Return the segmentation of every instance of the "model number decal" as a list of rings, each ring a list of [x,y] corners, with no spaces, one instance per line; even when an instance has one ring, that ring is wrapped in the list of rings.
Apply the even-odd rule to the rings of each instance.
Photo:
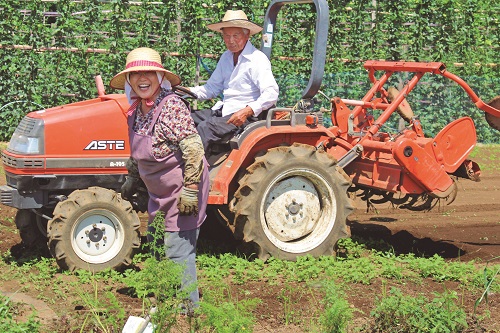
[[[117,161],[119,162],[110,162],[110,167],[125,167],[125,162]]]
[[[83,149],[86,150],[108,150],[106,149],[113,150],[124,150],[125,148],[125,141],[123,140],[93,140]]]

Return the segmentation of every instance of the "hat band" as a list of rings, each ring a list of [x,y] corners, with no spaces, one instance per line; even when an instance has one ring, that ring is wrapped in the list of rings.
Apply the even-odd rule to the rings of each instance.
[[[147,66],[151,66],[161,68],[163,69],[163,66],[160,64],[156,62],[145,60],[136,60],[138,61],[133,61],[129,63],[126,65],[126,69],[128,69],[132,67]]]

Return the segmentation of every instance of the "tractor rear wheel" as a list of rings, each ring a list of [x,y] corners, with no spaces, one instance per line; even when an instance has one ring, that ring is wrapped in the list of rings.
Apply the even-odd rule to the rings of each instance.
[[[485,118],[488,124],[493,128],[500,131],[500,118],[488,113],[485,113]],[[497,96],[487,103],[489,104],[488,105],[493,107],[497,109],[500,109],[500,96]]]
[[[302,143],[287,147],[278,147],[269,150],[248,167],[247,172],[241,179],[230,208],[235,215],[235,237],[256,244],[259,258],[266,260],[270,255],[281,259],[295,260],[297,256],[308,254],[315,256],[334,254],[336,242],[341,238],[348,236],[346,218],[353,208],[347,192],[351,180],[336,163],[335,159],[323,151],[318,151],[313,147]]]
[[[100,271],[108,268],[117,269],[131,263],[134,252],[140,245],[139,218],[129,202],[123,199],[115,191],[98,187],[91,187],[87,189],[73,191],[67,199],[57,204],[54,210],[54,216],[48,225],[48,242],[51,253],[56,259],[58,264],[61,268],[70,270],[81,269],[92,271]]]

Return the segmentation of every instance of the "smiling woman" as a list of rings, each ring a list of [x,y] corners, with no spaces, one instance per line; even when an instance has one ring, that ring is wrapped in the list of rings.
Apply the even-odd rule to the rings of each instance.
[[[163,67],[160,55],[155,50],[148,48],[137,48],[127,55],[126,68],[112,79],[110,85],[119,89],[124,89],[131,106],[128,112],[128,127],[132,163],[130,163],[129,176],[122,188],[122,197],[127,198],[135,187],[139,177],[144,182],[149,194],[148,212],[149,216],[149,232],[153,229],[151,225],[158,214],[163,214],[165,229],[165,256],[185,266],[183,281],[183,288],[196,282],[196,245],[200,227],[205,219],[209,187],[208,167],[204,157],[204,152],[201,140],[195,127],[188,104],[173,92],[172,88],[180,83],[180,77]],[[198,305],[199,295],[195,287],[186,302],[188,312]]]

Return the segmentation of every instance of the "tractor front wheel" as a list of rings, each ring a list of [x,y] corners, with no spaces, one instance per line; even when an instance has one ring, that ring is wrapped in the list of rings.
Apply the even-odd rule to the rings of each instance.
[[[129,202],[123,199],[114,191],[98,187],[93,187],[72,192],[67,199],[57,204],[54,210],[54,216],[48,225],[48,242],[51,253],[56,259],[58,264],[61,268],[70,270],[81,269],[92,271],[100,271],[108,268],[117,269],[131,263],[134,252],[140,245],[139,218]]]
[[[338,167],[335,159],[323,151],[318,151],[313,147],[302,143],[287,147],[279,147],[268,150],[266,154],[256,159],[239,182],[239,187],[230,207],[235,216],[235,237],[256,244],[259,258],[266,260],[270,255],[282,259],[295,260],[297,256],[308,254],[315,256],[334,254],[336,244],[339,239],[347,236],[346,218],[353,208],[346,189],[350,186],[350,180],[342,169]]]

